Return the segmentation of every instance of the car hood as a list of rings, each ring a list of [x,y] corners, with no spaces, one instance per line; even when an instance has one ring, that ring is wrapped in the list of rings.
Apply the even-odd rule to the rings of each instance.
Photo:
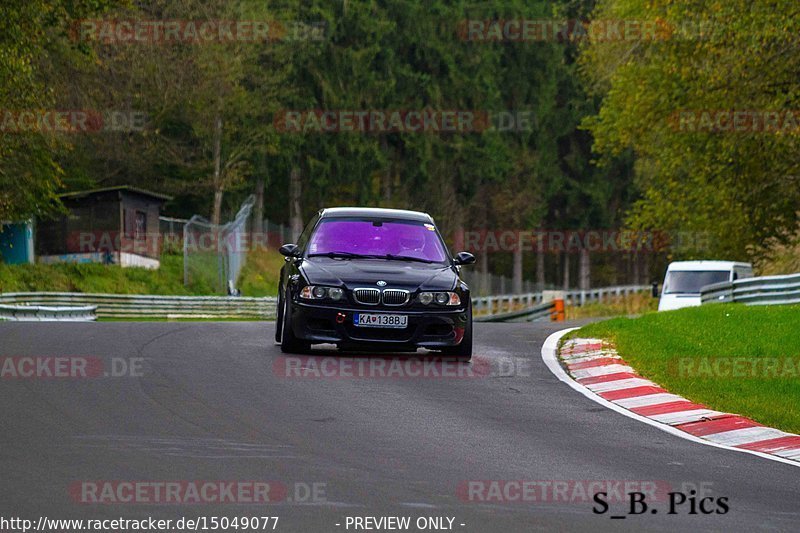
[[[364,287],[377,287],[377,281],[385,281],[388,288],[398,288],[410,290],[451,290],[455,285],[458,276],[450,266],[434,265],[402,261],[382,260],[313,258],[303,260],[299,268],[309,284],[330,285],[344,285],[349,288]]]

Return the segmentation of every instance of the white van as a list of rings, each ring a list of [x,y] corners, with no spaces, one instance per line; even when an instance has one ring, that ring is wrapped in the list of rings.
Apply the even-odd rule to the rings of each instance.
[[[684,261],[671,263],[668,267],[659,303],[658,310],[663,311],[701,305],[701,296],[700,291],[703,286],[721,282],[753,277],[753,269],[750,263],[724,261]]]

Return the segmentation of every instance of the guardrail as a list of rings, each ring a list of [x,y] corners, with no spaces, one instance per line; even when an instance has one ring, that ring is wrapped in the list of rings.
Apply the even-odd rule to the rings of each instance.
[[[528,322],[541,319],[550,318],[555,309],[555,301],[550,301],[517,311],[498,314],[477,316],[473,320],[477,322]]]
[[[703,287],[701,291],[701,298],[702,304],[719,303],[743,303],[749,305],[777,305],[800,304],[800,274],[793,274],[784,276],[768,276],[742,279],[731,282],[722,282]]]
[[[0,304],[23,304],[29,306],[95,306],[97,318],[233,318],[274,319],[276,315],[276,298],[218,297],[130,295],[93,294],[87,293],[64,293],[44,292],[42,293],[10,293],[0,294]]]
[[[10,293],[0,294],[0,304],[11,305],[63,307],[74,306],[95,306],[97,318],[156,318],[167,319],[190,318],[240,318],[268,320],[276,317],[277,297],[257,298],[247,297],[127,295],[49,292],[31,293]],[[547,318],[550,314],[542,308],[544,293],[528,293],[521,295],[505,295],[475,298],[473,304],[476,320],[483,321],[527,320]],[[621,286],[585,291],[568,291],[563,293],[566,305],[581,305],[592,302],[608,301],[612,298],[648,290],[650,286]]]
[[[97,306],[63,307],[31,306],[32,305],[0,305],[0,320],[15,321],[95,321],[97,318],[96,312]]]
[[[473,298],[473,309],[476,316],[482,319],[488,317],[512,315],[526,311],[534,314],[537,310],[537,306],[545,301],[543,292],[514,295],[510,294]],[[549,293],[561,292],[566,305],[577,306],[585,305],[589,303],[599,303],[608,302],[614,299],[651,290],[650,285],[629,285],[592,289],[584,291],[579,290],[565,291],[548,291]],[[543,318],[543,314],[537,318]]]
[[[525,309],[531,308],[543,302],[543,293],[528,293],[520,295],[504,295],[480,297],[472,299],[473,311],[476,317],[485,317],[505,314]]]
[[[578,306],[590,303],[602,303],[610,301],[615,298],[651,291],[651,285],[628,285],[624,286],[616,286],[601,288],[596,288],[583,291],[577,290],[566,291],[565,298],[566,305]]]

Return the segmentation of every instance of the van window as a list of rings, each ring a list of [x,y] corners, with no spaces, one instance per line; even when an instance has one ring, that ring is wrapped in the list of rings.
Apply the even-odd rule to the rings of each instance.
[[[667,274],[665,281],[663,290],[664,294],[699,294],[703,286],[730,280],[730,271],[672,271]]]

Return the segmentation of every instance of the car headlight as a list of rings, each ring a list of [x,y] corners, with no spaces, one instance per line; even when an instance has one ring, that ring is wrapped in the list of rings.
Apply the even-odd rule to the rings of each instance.
[[[344,294],[342,289],[333,287],[335,288],[329,288],[327,292],[328,292],[328,297],[335,301],[341,300]]]
[[[344,294],[342,288],[309,285],[302,288],[299,295],[301,299],[312,300],[330,299],[336,301],[341,300]]]
[[[461,300],[457,293],[453,292],[446,292],[442,291],[440,292],[423,292],[419,294],[418,301],[423,305],[429,305],[434,302],[439,305],[443,305],[456,306],[461,304]]]

